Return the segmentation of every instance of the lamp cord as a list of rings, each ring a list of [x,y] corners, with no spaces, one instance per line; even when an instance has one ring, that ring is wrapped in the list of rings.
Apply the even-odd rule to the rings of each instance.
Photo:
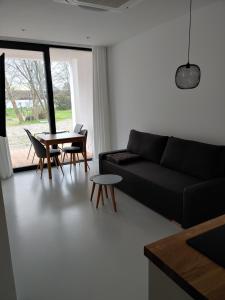
[[[189,34],[188,49],[188,63],[189,65],[190,55],[190,48],[191,36],[191,32],[192,18],[192,0],[190,0],[190,14],[189,29]]]

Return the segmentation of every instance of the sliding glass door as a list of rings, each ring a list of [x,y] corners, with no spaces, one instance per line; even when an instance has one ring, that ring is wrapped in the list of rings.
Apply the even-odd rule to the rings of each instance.
[[[58,131],[69,130],[73,130],[76,123],[83,124],[83,128],[88,130],[87,146],[88,156],[92,157],[93,141],[93,94],[92,96],[93,91],[92,84],[93,80],[92,76],[92,52],[68,49],[50,48],[51,71],[52,77],[54,105],[55,110],[56,130]]]
[[[0,110],[1,114],[0,121],[0,135],[1,137],[5,137],[6,135],[6,127],[5,129],[6,118],[5,109],[6,111],[5,102],[5,55],[4,53],[0,55]]]
[[[24,128],[29,129],[33,135],[42,132],[49,132],[49,122],[48,101],[46,85],[46,80],[43,52],[11,49],[0,49],[0,53],[5,53],[5,78],[6,110],[6,130],[8,138],[13,168],[24,167],[28,166],[37,161],[35,157],[33,161],[33,148],[30,152],[30,142]]]
[[[72,131],[74,127],[74,119],[72,115],[72,100],[73,96],[72,91],[72,83],[73,77],[71,72],[71,68],[70,61],[67,55],[68,50],[62,49],[54,49],[50,48],[51,69],[53,88],[54,106],[55,112],[56,128],[57,132],[62,131]]]
[[[22,170],[34,168],[37,160],[34,156],[34,150],[24,129],[28,129],[33,135],[44,132],[55,133],[61,131],[73,131],[75,124],[80,123],[88,130],[87,149],[90,157],[92,156],[93,132],[92,59],[92,53],[90,49],[68,49],[62,46],[53,46],[41,44],[5,41],[0,41],[0,56],[3,52],[5,56],[4,71],[4,89],[5,93],[4,110],[0,108],[1,117],[6,119],[6,124],[5,128],[8,138],[13,168]]]

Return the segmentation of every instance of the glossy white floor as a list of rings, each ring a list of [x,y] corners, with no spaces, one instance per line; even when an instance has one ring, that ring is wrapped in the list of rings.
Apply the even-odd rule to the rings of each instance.
[[[143,254],[143,245],[182,230],[177,226],[116,189],[116,196],[118,207],[118,213],[114,213],[111,202],[107,200],[104,207],[100,206],[96,211],[94,204],[89,201],[91,185],[88,179],[94,171],[84,174],[83,166],[78,166],[72,172],[72,177],[69,172],[69,166],[64,166],[65,174],[64,178],[55,168],[53,172],[53,181],[49,182],[46,169],[42,181],[36,171],[31,171],[17,174],[9,180],[3,182],[3,189],[13,262],[17,290],[18,300],[127,300],[147,300],[148,267],[147,260]],[[91,164],[91,169],[95,168]]]

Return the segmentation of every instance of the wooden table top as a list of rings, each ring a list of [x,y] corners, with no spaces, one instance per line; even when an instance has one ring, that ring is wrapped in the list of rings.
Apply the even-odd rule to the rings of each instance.
[[[147,257],[182,288],[191,296],[195,299],[225,300],[225,269],[215,263],[199,252],[188,245],[186,241],[191,238],[212,229],[225,224],[225,215],[222,216],[193,227],[182,232],[145,246],[144,251],[146,257]]]
[[[50,134],[39,134],[35,137],[38,139],[42,142],[44,143],[48,142],[52,142],[59,143],[65,141],[70,141],[76,139],[83,139],[84,137],[85,136],[77,133],[71,132],[64,132],[66,133]]]

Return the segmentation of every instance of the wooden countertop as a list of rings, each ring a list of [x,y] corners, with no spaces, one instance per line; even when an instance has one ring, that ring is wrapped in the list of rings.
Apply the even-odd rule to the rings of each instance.
[[[189,246],[186,242],[186,240],[214,228],[225,224],[225,215],[222,216],[196,226],[174,235],[151,244],[144,247],[145,256],[147,257],[182,288],[191,296],[195,299],[225,300],[225,269],[216,264],[196,250]]]

